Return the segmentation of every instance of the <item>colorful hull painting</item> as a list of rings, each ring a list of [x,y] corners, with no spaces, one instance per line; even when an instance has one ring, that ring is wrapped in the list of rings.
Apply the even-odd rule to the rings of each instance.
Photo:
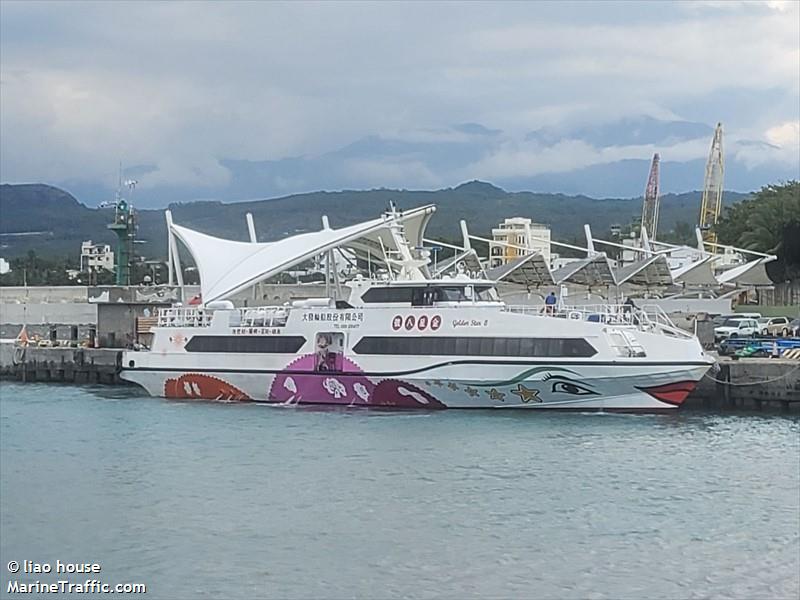
[[[636,369],[627,376],[625,367],[615,367],[613,376],[607,368],[588,366],[542,366],[503,368],[510,376],[493,380],[478,381],[436,372],[412,376],[384,377],[366,376],[353,361],[347,360],[341,372],[315,372],[307,368],[314,357],[301,357],[278,373],[248,372],[163,372],[151,370],[126,370],[122,377],[141,385],[152,395],[178,399],[204,399],[230,401],[248,400],[284,405],[336,405],[340,406],[411,409],[474,408],[556,408],[563,409],[646,410],[674,409],[680,406],[706,371],[707,366],[663,368],[646,372]]]

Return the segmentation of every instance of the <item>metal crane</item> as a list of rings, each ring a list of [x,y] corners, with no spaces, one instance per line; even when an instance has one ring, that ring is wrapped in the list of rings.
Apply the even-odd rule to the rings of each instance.
[[[706,167],[699,225],[704,243],[716,244],[717,236],[712,228],[718,221],[721,212],[724,168],[722,140],[722,124],[718,123],[715,130]]]
[[[659,211],[659,172],[660,156],[656,152],[653,157],[645,192],[642,213],[641,227],[649,234],[651,240],[655,240],[657,232]]]

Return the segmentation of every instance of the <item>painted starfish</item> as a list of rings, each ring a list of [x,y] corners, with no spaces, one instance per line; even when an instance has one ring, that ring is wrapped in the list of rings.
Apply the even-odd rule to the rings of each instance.
[[[459,388],[459,387],[456,383],[452,382],[451,382],[447,384],[450,389],[453,390],[458,390]]]
[[[495,387],[490,390],[485,390],[485,392],[491,400],[495,401],[499,400],[504,402],[506,394],[502,392],[499,392]]]
[[[479,395],[479,391],[478,390],[468,386],[468,387],[464,388],[464,391],[471,397],[475,397]]]
[[[539,389],[530,389],[526,387],[520,383],[515,390],[511,390],[511,394],[512,393],[519,396],[520,400],[524,403],[529,403],[533,401],[538,402],[542,402],[542,400],[539,396]]]

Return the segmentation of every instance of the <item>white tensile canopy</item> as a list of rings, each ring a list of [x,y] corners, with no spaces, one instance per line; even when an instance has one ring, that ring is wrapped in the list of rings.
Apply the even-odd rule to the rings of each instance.
[[[690,286],[717,286],[719,283],[714,275],[713,266],[714,256],[709,255],[703,257],[698,260],[677,268],[671,271],[672,277],[675,283]]]
[[[384,252],[391,254],[399,251],[395,238],[387,228],[380,228],[354,240],[348,242],[348,248],[356,253],[357,257],[362,260],[385,264]],[[435,205],[425,206],[398,212],[396,221],[402,223],[404,235],[411,249],[418,249],[424,246],[423,240],[427,226],[435,211]]]
[[[643,287],[663,287],[671,285],[673,282],[668,263],[664,254],[655,254],[644,259],[633,263],[622,268],[616,271],[615,276],[618,285],[626,284]]]
[[[717,276],[717,280],[722,284],[734,285],[743,287],[750,286],[770,286],[774,284],[766,273],[765,264],[774,260],[776,258],[772,256],[753,260],[725,271]]]
[[[434,275],[438,277],[439,275],[450,274],[458,269],[458,265],[463,265],[464,270],[469,274],[475,277],[479,276],[485,271],[475,250],[471,248],[464,252],[457,253],[453,256],[437,264]]]
[[[542,254],[537,251],[517,258],[504,265],[487,270],[486,275],[488,279],[499,282],[514,284],[528,288],[532,288],[555,285],[554,279],[547,263]]]
[[[589,257],[571,262],[551,273],[556,284],[571,283],[588,287],[616,286],[616,280],[607,256],[602,252]]]
[[[270,243],[239,242],[215,237],[173,224],[172,230],[176,237],[182,241],[193,257],[200,275],[203,303],[209,303],[226,298],[317,255],[355,240],[373,235],[394,225],[412,221],[410,229],[418,228],[422,230],[436,207],[432,205],[408,211],[386,215],[380,218],[338,229],[323,229],[319,231],[301,234]]]

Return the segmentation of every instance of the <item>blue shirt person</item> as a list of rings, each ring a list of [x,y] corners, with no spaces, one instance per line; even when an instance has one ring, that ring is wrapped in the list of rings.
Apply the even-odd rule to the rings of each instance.
[[[555,314],[556,305],[558,300],[554,292],[551,291],[549,295],[545,298],[546,312],[548,314]]]

